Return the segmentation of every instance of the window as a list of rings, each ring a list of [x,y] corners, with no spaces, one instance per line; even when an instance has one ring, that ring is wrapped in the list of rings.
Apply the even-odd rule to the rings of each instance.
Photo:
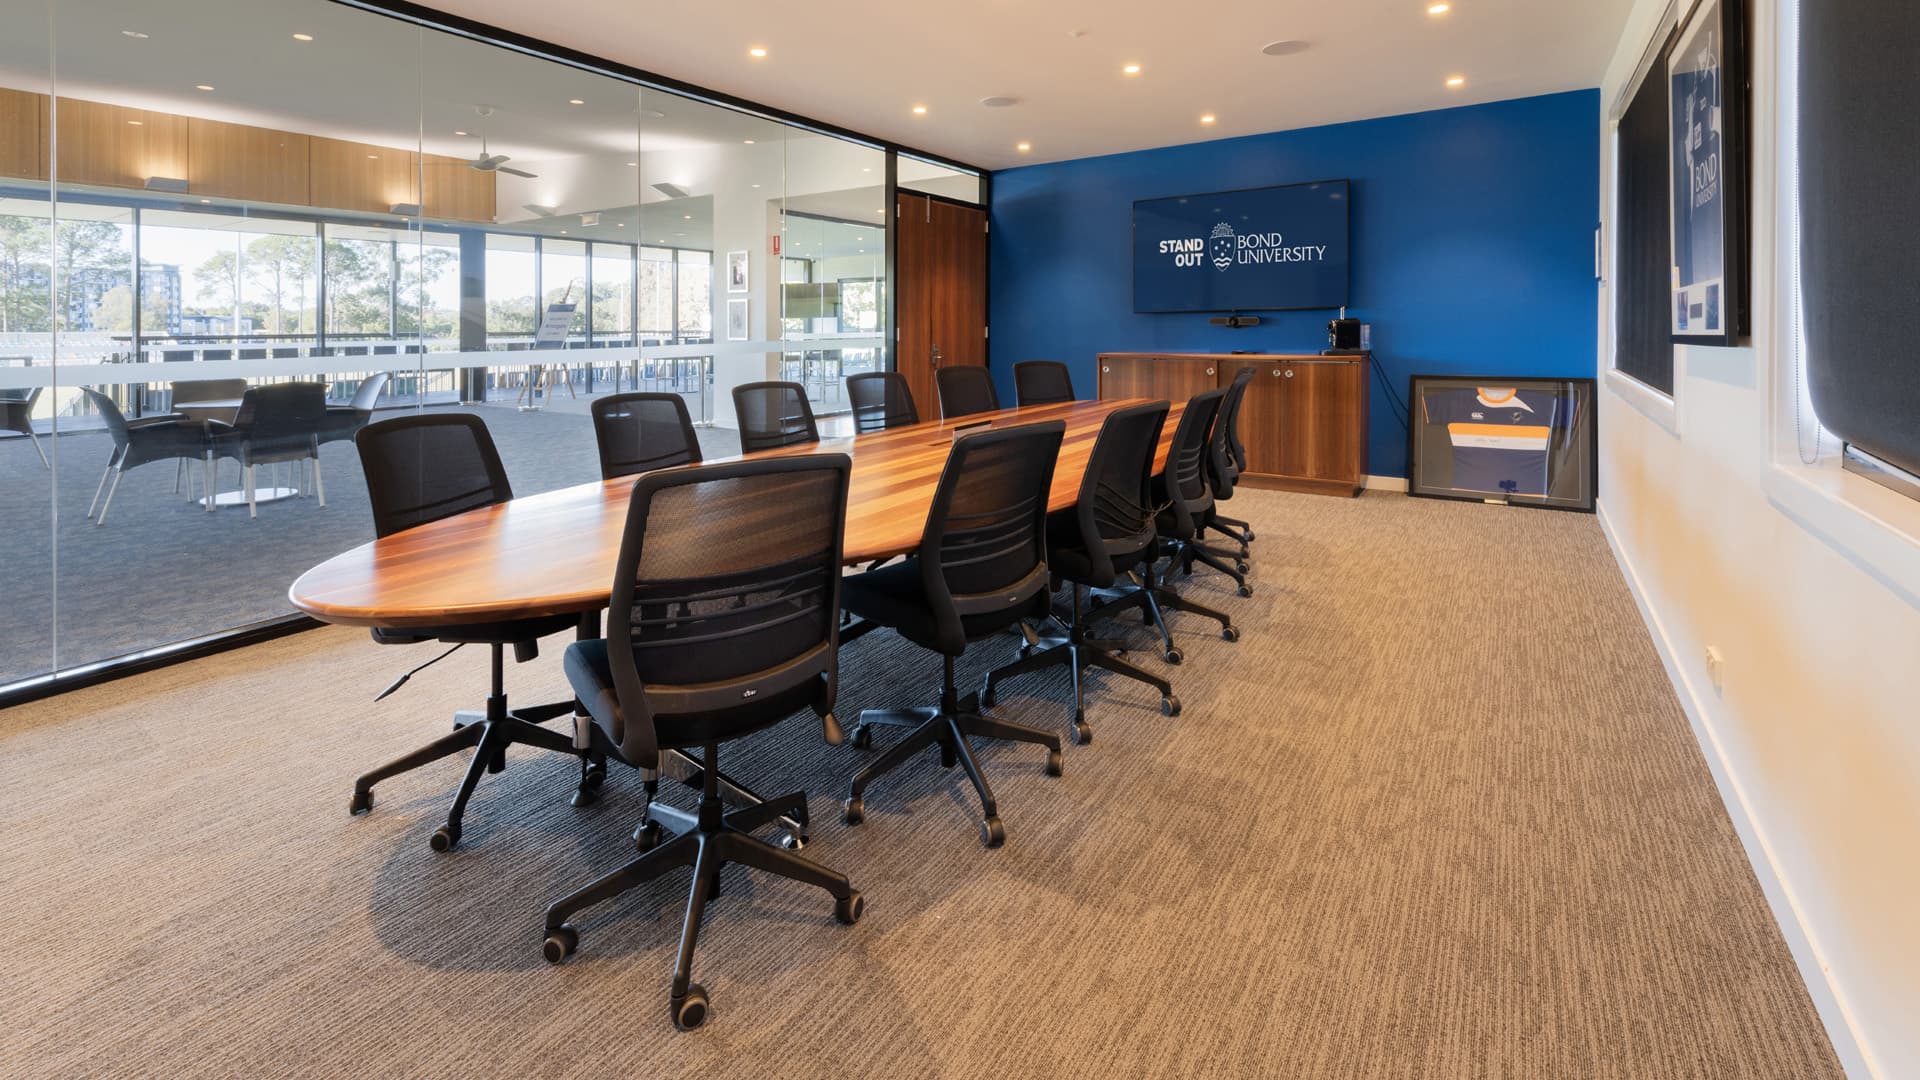
[[[1674,393],[1674,356],[1668,312],[1670,293],[1670,172],[1668,149],[1667,35],[1664,31],[1655,39],[1661,43],[1648,60],[1645,74],[1618,118],[1615,147],[1616,205],[1613,224],[1617,241],[1613,288],[1613,362],[1616,370],[1669,397]]]
[[[535,292],[537,279],[536,240],[531,237],[490,234],[486,238],[485,274],[486,288],[486,328],[491,344],[494,338],[528,340],[534,332],[537,321]]]

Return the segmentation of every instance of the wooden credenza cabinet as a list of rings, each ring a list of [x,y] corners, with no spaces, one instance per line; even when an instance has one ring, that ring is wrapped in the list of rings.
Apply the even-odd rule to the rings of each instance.
[[[1103,399],[1162,398],[1179,403],[1206,390],[1228,386],[1242,366],[1257,370],[1243,400],[1239,432],[1247,451],[1249,468],[1239,481],[1251,487],[1350,496],[1364,491],[1367,472],[1368,418],[1368,357],[1271,354],[1109,353],[1098,356],[1098,396]]]

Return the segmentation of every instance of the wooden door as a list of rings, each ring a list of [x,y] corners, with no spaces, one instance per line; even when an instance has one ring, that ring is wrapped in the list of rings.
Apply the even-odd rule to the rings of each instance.
[[[1364,483],[1366,368],[1350,360],[1293,359],[1263,364],[1255,385],[1268,384],[1259,413],[1255,414],[1255,397],[1252,386],[1243,405],[1241,428],[1252,472],[1268,472],[1332,489],[1349,488]],[[1273,468],[1265,469],[1256,453],[1254,438],[1262,439],[1271,448]]]
[[[934,373],[938,367],[959,364],[986,364],[987,297],[986,292],[987,242],[985,210],[900,191],[896,204],[896,369],[905,376],[921,415],[930,418],[940,415]]]
[[[1131,354],[1111,354],[1100,356],[1097,393],[1101,399],[1164,399],[1172,403],[1183,404],[1194,395],[1216,388],[1218,366],[1210,360],[1171,358]]]

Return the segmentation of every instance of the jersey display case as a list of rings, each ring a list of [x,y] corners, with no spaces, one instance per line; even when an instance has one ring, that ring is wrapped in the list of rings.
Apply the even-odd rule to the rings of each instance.
[[[1592,512],[1594,508],[1596,444],[1593,379],[1520,379],[1509,377],[1416,376],[1411,380],[1409,494]]]

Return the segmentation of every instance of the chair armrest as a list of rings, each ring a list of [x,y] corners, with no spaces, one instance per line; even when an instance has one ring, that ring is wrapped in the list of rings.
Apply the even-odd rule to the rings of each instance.
[[[153,415],[127,421],[127,428],[134,429],[185,420],[185,415],[177,412]]]

